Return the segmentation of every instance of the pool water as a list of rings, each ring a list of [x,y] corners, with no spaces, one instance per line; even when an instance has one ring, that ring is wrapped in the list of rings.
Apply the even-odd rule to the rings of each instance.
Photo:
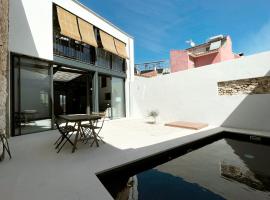
[[[205,200],[234,199],[259,200],[270,199],[270,147],[266,145],[224,138],[219,140],[165,163],[122,180],[121,186],[114,194],[110,191],[112,195],[115,199],[146,200],[182,200],[196,199]]]

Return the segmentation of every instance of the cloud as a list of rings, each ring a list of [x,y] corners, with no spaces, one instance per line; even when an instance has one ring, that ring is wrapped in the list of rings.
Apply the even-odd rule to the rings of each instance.
[[[240,42],[240,48],[244,53],[248,55],[270,50],[270,20],[262,26],[258,31],[252,34],[249,34],[245,39]]]
[[[168,39],[171,33],[169,29],[174,26],[178,26],[187,17],[179,12],[179,8],[182,7],[183,2],[176,0],[159,1],[153,0],[141,0],[131,1],[115,0],[116,3],[122,6],[123,12],[119,13],[119,18],[122,17],[122,22],[124,19],[126,24],[131,23],[132,25],[132,35],[134,36],[139,49],[143,49],[149,51],[153,53],[168,53],[166,47],[166,39]],[[127,15],[123,14],[124,11]]]

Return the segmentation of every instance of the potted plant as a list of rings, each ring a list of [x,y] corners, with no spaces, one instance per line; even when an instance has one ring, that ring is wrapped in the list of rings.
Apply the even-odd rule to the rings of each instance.
[[[151,123],[156,124],[158,115],[159,115],[159,112],[157,110],[153,110],[149,112],[148,116],[153,118],[153,122]]]

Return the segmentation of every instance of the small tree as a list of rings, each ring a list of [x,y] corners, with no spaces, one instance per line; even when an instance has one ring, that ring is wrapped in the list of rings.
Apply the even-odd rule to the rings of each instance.
[[[148,116],[153,118],[154,122],[152,122],[156,124],[156,118],[158,117],[159,113],[157,110],[153,110],[149,112]]]

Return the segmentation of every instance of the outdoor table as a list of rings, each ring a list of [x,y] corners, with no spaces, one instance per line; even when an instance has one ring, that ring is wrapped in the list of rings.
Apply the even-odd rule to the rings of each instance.
[[[70,114],[66,115],[59,115],[58,117],[66,121],[66,125],[70,122],[77,124],[78,128],[76,133],[73,147],[72,152],[72,154],[75,150],[77,145],[78,139],[80,132],[81,131],[82,131],[81,127],[81,123],[84,121],[89,121],[91,124],[91,126],[94,121],[101,119],[102,118],[98,115],[80,114]],[[96,142],[97,147],[99,147],[98,141],[94,128],[91,128],[91,130],[93,133],[94,139],[95,144]]]

